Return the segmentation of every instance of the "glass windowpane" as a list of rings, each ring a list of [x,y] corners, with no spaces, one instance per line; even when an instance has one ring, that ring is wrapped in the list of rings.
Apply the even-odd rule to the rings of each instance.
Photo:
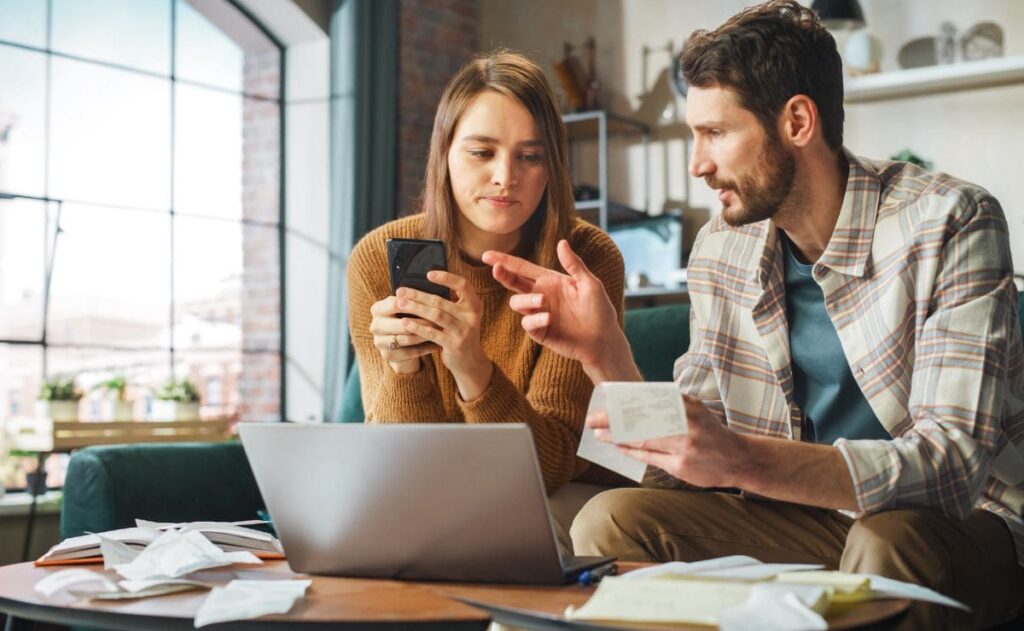
[[[170,82],[124,71],[54,57],[51,135],[50,184],[52,197],[114,205],[167,209],[170,204]]]
[[[242,352],[236,348],[216,351],[186,351],[175,354],[175,377],[180,380],[189,379],[200,395],[200,419],[239,419],[241,404],[240,386],[242,378]]]
[[[46,44],[46,20],[47,2],[40,0],[0,0],[0,39],[17,43],[44,48]],[[4,67],[0,61],[0,68]]]
[[[7,339],[42,341],[44,276],[46,249],[46,203],[22,199],[8,200],[0,199],[0,338]]]
[[[24,50],[0,44],[0,142],[0,192],[17,193],[42,197],[44,192],[45,146],[46,54],[38,52]],[[0,25],[4,18],[0,16]]]
[[[87,205],[65,204],[61,220],[62,231],[56,242],[48,331],[50,342],[57,344],[102,344],[123,347],[167,347],[169,342],[170,268],[169,215],[165,213],[114,209]]]
[[[243,163],[243,97],[178,83],[176,89],[175,162],[175,211],[214,217],[237,219],[242,217]]]
[[[93,60],[115,64],[170,76],[171,4],[169,0],[52,0],[53,13],[52,24],[52,50]]]
[[[278,99],[280,91],[280,53],[271,40],[231,4],[223,0],[217,0],[200,3],[177,0],[176,55],[175,76],[182,80],[196,82],[239,93]]]

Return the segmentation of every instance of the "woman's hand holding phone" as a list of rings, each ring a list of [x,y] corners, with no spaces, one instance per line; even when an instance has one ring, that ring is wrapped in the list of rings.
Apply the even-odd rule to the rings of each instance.
[[[480,328],[483,308],[481,302],[472,287],[463,277],[444,271],[434,270],[427,275],[428,280],[451,290],[452,300],[407,287],[399,288],[396,298],[396,311],[414,316],[399,320],[406,334],[441,348],[441,361],[453,375],[463,400],[470,401],[481,395],[489,384],[493,373],[493,364],[483,351],[480,340]]]
[[[372,318],[369,331],[373,334],[375,346],[394,372],[401,374],[415,373],[420,369],[421,357],[434,351],[438,347],[417,335],[408,333],[403,323],[409,319],[396,317],[402,312],[396,305],[398,299],[394,296],[390,296],[373,304],[371,308]]]

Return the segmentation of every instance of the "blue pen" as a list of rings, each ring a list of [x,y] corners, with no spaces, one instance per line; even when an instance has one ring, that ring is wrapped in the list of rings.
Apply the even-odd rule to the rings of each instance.
[[[609,563],[589,570],[585,570],[580,573],[577,580],[578,584],[582,586],[588,586],[598,583],[603,577],[617,574],[618,569],[615,563]]]

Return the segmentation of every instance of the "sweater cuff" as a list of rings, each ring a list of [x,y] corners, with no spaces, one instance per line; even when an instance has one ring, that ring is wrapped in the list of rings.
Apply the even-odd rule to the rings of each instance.
[[[889,440],[849,440],[840,438],[833,443],[845,459],[853,484],[857,505],[856,516],[876,512],[885,508],[893,501],[897,494],[901,467],[901,461],[897,450]]]
[[[517,418],[522,399],[516,388],[495,363],[490,382],[482,394],[469,402],[457,399],[467,422],[496,423],[518,422],[523,423],[528,422],[527,418]]]

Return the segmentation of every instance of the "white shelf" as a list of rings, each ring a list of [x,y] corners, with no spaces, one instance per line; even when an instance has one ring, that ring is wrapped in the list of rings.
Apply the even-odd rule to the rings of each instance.
[[[888,72],[846,79],[845,87],[845,99],[847,103],[867,102],[901,98],[938,93],[1024,83],[1024,56],[1013,56]]]

